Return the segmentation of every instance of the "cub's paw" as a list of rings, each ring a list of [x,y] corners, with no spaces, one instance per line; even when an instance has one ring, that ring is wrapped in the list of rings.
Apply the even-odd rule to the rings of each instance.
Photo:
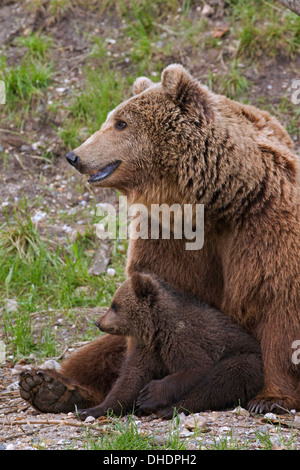
[[[265,414],[271,412],[277,414],[283,414],[288,413],[291,409],[295,408],[295,404],[293,404],[293,401],[287,398],[281,397],[264,396],[259,395],[253,399],[248,403],[247,407],[249,412],[257,414]]]
[[[86,402],[79,393],[79,389],[66,384],[60,376],[55,372],[51,370],[30,370],[20,374],[19,388],[21,397],[30,403],[33,407],[42,412],[57,413],[74,411],[76,405],[82,407],[86,405]]]
[[[176,408],[177,407],[171,406],[163,408],[157,410],[155,413],[155,415],[159,418],[167,420],[170,420],[175,416]]]
[[[160,408],[164,407],[168,405],[168,403],[164,397],[164,390],[161,384],[161,380],[153,380],[142,389],[139,395],[137,402],[137,406],[139,411],[144,414],[150,414],[154,412]]]

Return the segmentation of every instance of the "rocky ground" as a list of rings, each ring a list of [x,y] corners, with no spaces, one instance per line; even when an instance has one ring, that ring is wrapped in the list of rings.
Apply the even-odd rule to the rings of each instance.
[[[180,415],[177,423],[157,419],[153,416],[148,417],[130,418],[135,433],[149,437],[153,449],[169,449],[171,441],[176,439],[176,447],[172,449],[180,449],[183,442],[186,450],[260,450],[300,450],[300,413],[277,416],[271,413],[263,416],[251,415],[244,408],[236,408],[228,411],[216,411],[197,413],[192,416]],[[13,365],[8,360],[1,371],[0,400],[0,449],[5,450],[67,450],[71,449],[86,450],[99,447],[103,436],[108,436],[112,439],[121,434],[128,423],[129,417],[125,415],[122,419],[108,418],[95,419],[90,416],[83,424],[79,421],[74,413],[62,414],[41,414],[34,409],[20,397],[18,390],[18,374],[31,366],[22,363]],[[58,364],[53,359],[41,364],[41,367],[50,367]],[[64,353],[73,352],[72,348]]]

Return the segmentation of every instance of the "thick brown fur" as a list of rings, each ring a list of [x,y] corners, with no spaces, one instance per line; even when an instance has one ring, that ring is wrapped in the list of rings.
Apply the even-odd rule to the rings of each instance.
[[[143,203],[149,207],[153,203],[205,204],[205,240],[202,250],[186,251],[184,239],[139,239],[130,241],[127,269],[129,275],[136,271],[151,272],[184,292],[195,296],[223,312],[249,330],[261,344],[264,368],[265,386],[249,406],[251,410],[261,412],[294,408],[300,411],[300,365],[292,363],[293,341],[300,339],[300,209],[299,176],[291,139],[275,118],[255,107],[238,103],[212,92],[191,77],[182,66],[174,64],[163,70],[160,84],[154,84],[148,79],[138,78],[134,87],[136,95],[123,103],[111,112],[100,130],[74,151],[78,157],[76,166],[79,171],[89,175],[115,161],[121,162],[116,170],[95,185],[116,188],[128,197],[130,203]],[[103,352],[101,340],[90,365],[92,389],[102,381],[106,390],[109,367],[118,368],[121,363],[114,354],[110,360],[107,348]],[[81,383],[80,363],[75,360],[63,366],[64,375]],[[119,120],[127,124],[122,130],[115,127]],[[112,342],[111,354],[115,346]]]
[[[117,291],[107,312],[98,319],[96,324],[102,331],[127,337],[127,354],[118,379],[102,403],[92,408],[78,411],[80,418],[84,419],[90,415],[96,417],[106,415],[109,410],[116,415],[133,411],[135,407],[139,414],[157,412],[162,416],[172,417],[174,408],[187,412],[197,412],[209,409],[222,409],[236,405],[246,406],[250,398],[254,397],[263,387],[263,371],[260,347],[257,341],[241,327],[233,322],[225,315],[195,298],[191,298],[149,274],[134,273]]]

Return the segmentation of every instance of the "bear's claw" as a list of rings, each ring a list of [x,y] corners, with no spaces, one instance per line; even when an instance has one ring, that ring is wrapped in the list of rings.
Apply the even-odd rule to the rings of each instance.
[[[295,407],[291,401],[291,400],[285,398],[273,397],[267,397],[259,396],[249,401],[247,408],[250,413],[259,414],[265,414],[269,412],[278,414],[282,414],[289,413],[289,411]]]

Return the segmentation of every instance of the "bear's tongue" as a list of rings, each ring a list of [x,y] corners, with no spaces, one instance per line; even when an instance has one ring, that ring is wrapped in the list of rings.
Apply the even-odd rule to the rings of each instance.
[[[114,170],[118,167],[121,162],[120,161],[116,161],[116,162],[109,164],[101,169],[101,170],[94,172],[94,173],[88,180],[89,183],[99,181],[105,178],[111,174],[112,174]]]

